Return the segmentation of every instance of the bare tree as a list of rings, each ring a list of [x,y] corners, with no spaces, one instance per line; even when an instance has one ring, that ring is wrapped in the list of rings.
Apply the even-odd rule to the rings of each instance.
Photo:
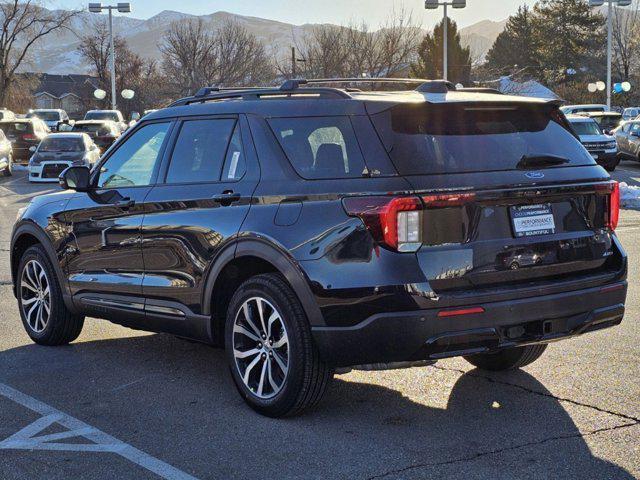
[[[620,76],[624,80],[629,80],[631,72],[638,59],[638,48],[640,44],[638,37],[640,33],[640,3],[634,2],[633,7],[624,9],[618,8],[614,8],[614,14],[612,19],[613,25],[612,36],[613,34],[614,62],[614,66]]]
[[[5,105],[9,90],[16,77],[16,72],[27,59],[33,47],[37,45],[40,41],[49,35],[68,27],[72,19],[77,13],[76,11],[61,11],[51,12],[43,8],[42,4],[36,0],[5,0],[0,5],[0,21],[1,25],[0,38],[0,105]]]
[[[157,106],[163,100],[163,90],[160,86],[165,82],[160,81],[157,66],[155,61],[144,59],[130,49],[126,41],[117,35],[114,39],[115,58],[116,92],[129,88],[135,92],[134,100],[117,99],[122,107],[123,113],[127,114],[133,111]],[[108,27],[105,21],[100,20],[91,24],[88,29],[92,33],[82,36],[78,51],[81,57],[90,68],[93,75],[95,75],[101,88],[108,92],[107,96],[102,103],[105,106],[110,104],[110,90],[111,74],[109,66],[109,36]]]
[[[175,92],[179,94],[192,94],[203,86],[243,86],[260,83],[273,77],[273,68],[263,46],[257,38],[235,21],[226,21],[217,30],[199,18],[174,22],[163,38],[160,47],[163,57],[162,66],[168,81],[172,82]]]
[[[323,25],[315,28],[296,45],[304,65],[301,69],[306,77],[359,77],[363,75],[372,77],[399,76],[406,73],[414,56],[421,35],[419,27],[414,23],[411,16],[402,11],[397,14],[393,12],[386,21],[376,32],[366,22],[352,23],[346,26],[337,26]]]

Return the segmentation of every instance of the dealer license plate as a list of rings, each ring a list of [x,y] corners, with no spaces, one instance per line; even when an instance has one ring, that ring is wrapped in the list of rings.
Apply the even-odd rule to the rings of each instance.
[[[555,233],[555,224],[552,209],[550,204],[541,204],[537,205],[531,205],[515,206],[510,208],[511,217],[514,233],[516,237],[524,237],[540,235],[547,235]]]

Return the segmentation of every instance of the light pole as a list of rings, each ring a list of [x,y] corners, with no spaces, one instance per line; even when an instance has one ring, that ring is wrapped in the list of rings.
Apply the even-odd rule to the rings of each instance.
[[[601,7],[605,2],[608,3],[607,20],[607,86],[606,84],[607,92],[607,107],[611,109],[612,85],[612,31],[613,5],[615,4],[620,7],[628,6],[632,4],[632,0],[589,0],[589,6],[594,7]]]
[[[461,9],[466,7],[466,0],[452,0],[448,2],[447,1],[431,0],[425,0],[425,9],[436,9],[440,6],[443,6],[444,11],[443,30],[443,79],[448,80],[448,6]]]
[[[117,108],[115,63],[115,54],[113,28],[113,10],[116,10],[121,13],[131,13],[131,4],[127,2],[123,3],[117,3],[117,5],[104,5],[101,3],[89,3],[89,11],[92,13],[100,13],[104,10],[108,10],[109,22],[109,38],[110,60],[111,84],[111,96],[112,110]]]

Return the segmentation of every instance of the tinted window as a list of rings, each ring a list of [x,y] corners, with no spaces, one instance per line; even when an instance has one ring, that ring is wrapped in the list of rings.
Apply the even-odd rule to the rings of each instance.
[[[510,170],[515,169],[523,156],[553,155],[568,159],[571,165],[594,165],[594,161],[578,141],[561,123],[561,115],[557,110],[538,106],[494,106],[479,104],[420,104],[395,107],[372,117],[375,126],[400,174],[431,174]]]
[[[242,143],[239,124],[236,127],[227,151],[223,172],[222,181],[232,181],[241,179],[246,172],[246,166],[245,157],[242,146]]]
[[[361,177],[365,168],[365,164],[350,121],[348,117],[316,117],[312,118],[280,118],[268,120],[270,125],[287,156],[300,176],[308,179]]]
[[[106,124],[75,124],[72,130],[74,131],[90,133],[95,133],[100,136],[108,135],[112,133],[112,129],[110,125]]]
[[[100,175],[98,183],[99,187],[110,188],[149,185],[165,138],[169,128],[170,123],[157,123],[147,125],[141,128],[119,145],[119,147],[101,167]]]
[[[187,121],[183,123],[174,148],[166,180],[167,183],[182,183],[219,181],[223,164],[235,123],[234,119],[208,119]]]
[[[81,152],[85,150],[84,140],[81,138],[48,137],[41,142],[38,148],[38,152]]]
[[[27,114],[27,118],[38,118],[44,121],[56,121],[60,120],[60,113],[56,111],[35,111]]]
[[[16,122],[14,123],[10,122],[5,123],[0,123],[0,128],[7,134],[20,134],[33,133],[34,131],[32,124],[27,122]]]

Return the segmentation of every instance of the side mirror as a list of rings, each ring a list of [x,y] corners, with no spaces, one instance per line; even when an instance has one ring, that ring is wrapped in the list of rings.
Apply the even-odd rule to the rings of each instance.
[[[36,146],[32,146],[29,148],[29,152],[34,153],[37,151],[37,147]]]
[[[90,188],[90,169],[85,166],[71,166],[64,170],[59,177],[59,183],[62,189],[66,190],[68,189],[75,190],[79,192],[87,192]]]

